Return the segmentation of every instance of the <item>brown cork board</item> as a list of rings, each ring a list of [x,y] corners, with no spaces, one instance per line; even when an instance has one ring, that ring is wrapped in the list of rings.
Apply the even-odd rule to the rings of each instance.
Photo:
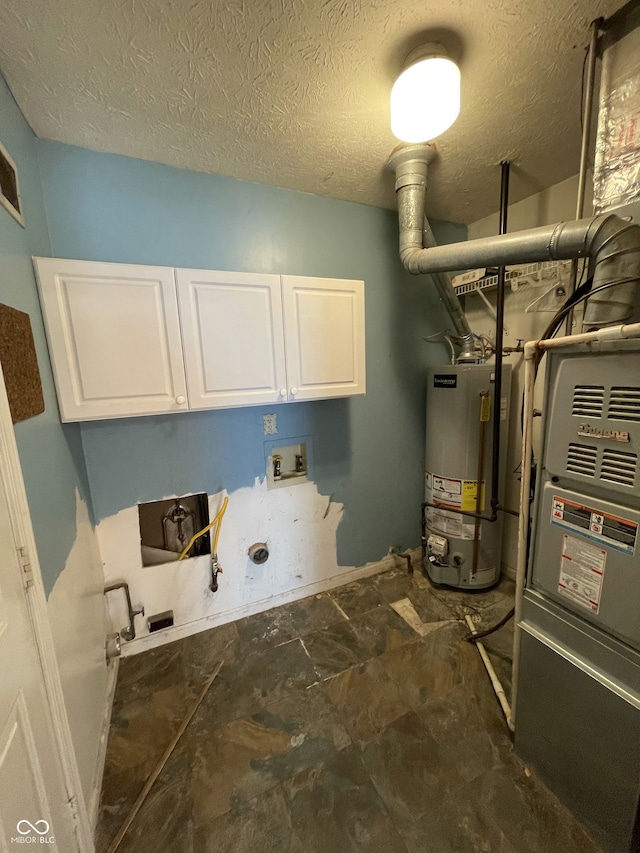
[[[0,360],[2,367],[13,424],[42,413],[45,409],[40,376],[29,315],[6,305],[0,303]]]

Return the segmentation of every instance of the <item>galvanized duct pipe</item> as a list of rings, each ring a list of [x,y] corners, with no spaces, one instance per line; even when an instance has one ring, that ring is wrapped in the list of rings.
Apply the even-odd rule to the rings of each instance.
[[[435,150],[432,146],[426,145],[401,145],[394,151],[389,160],[388,168],[396,173],[396,192],[402,187],[411,198],[411,203],[399,208],[402,260],[402,234],[409,234],[411,241],[416,243],[420,248],[434,249],[438,246],[425,213],[425,198],[428,163],[435,157]],[[451,319],[455,333],[461,340],[461,350],[457,361],[476,361],[474,337],[453,286],[449,275],[444,272],[437,272],[432,275],[440,298]]]
[[[593,291],[601,284],[618,281],[625,282],[606,292],[602,292],[589,298],[585,310],[583,324],[587,329],[595,329],[627,321],[632,318],[637,292],[638,280],[640,276],[640,227],[627,222],[614,215],[608,215],[594,239],[596,253],[589,253],[595,260],[593,283]]]
[[[434,273],[432,277],[441,300],[451,319],[456,334],[461,340],[461,351],[456,360],[457,362],[476,361],[474,337],[467,320],[448,273]],[[434,248],[438,245],[432,231],[426,215],[423,216],[423,247],[428,248]]]
[[[498,236],[427,248],[423,247],[423,227],[427,168],[435,154],[433,147],[425,144],[401,146],[391,156],[388,166],[396,172],[396,187],[400,228],[400,257],[407,270],[414,274],[438,274],[453,270],[588,257],[595,259],[593,289],[606,282],[620,281],[621,285],[615,288],[615,299],[602,296],[591,299],[585,317],[585,323],[594,328],[628,320],[634,312],[636,288],[640,281],[640,227],[629,223],[612,214],[556,224]]]

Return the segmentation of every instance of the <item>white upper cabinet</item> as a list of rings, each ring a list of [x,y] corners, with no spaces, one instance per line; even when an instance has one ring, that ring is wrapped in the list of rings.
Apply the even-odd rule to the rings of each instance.
[[[288,276],[282,276],[288,387],[288,399],[304,400],[365,394],[365,345],[364,282],[360,281]]]
[[[183,338],[183,346],[190,404],[191,408],[202,409],[272,403],[286,399],[286,377],[280,276],[178,269],[176,273]]]
[[[62,421],[74,421],[171,412],[188,408],[173,269],[168,268],[37,258],[34,262],[38,280]]]
[[[358,281],[140,266],[42,258],[34,258],[62,421],[77,421],[165,413],[189,409],[212,409],[365,394],[364,282]]]

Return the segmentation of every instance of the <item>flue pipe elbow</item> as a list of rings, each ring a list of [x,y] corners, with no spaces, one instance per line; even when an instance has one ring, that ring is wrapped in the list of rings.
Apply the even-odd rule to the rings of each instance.
[[[437,245],[425,216],[425,203],[428,166],[436,156],[435,148],[430,144],[399,145],[389,158],[388,167],[396,176],[395,187],[398,200],[399,234],[399,256],[404,267],[412,274],[416,275],[423,272],[420,266],[425,244],[432,247]],[[439,295],[452,321],[456,335],[460,337],[462,350],[458,360],[476,361],[474,338],[448,274],[438,274],[433,277]]]
[[[640,282],[640,227],[625,221],[614,215],[606,216],[593,234],[591,254],[594,260],[593,290],[606,283],[621,282],[614,289],[610,288],[595,295],[589,299],[585,310],[584,323],[589,328],[599,328],[627,321],[633,316]]]
[[[402,264],[411,274],[420,274],[419,263],[421,248],[411,244],[402,244],[401,242],[399,253]]]

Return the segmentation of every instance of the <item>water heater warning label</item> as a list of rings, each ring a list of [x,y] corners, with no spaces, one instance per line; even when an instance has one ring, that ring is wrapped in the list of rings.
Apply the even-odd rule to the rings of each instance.
[[[457,479],[446,478],[427,471],[425,477],[426,499],[445,509],[449,508],[472,512],[476,510],[477,480]],[[482,480],[479,510],[484,512],[485,504],[485,481]]]
[[[606,559],[606,551],[574,537],[564,534],[558,588],[558,592],[596,615],[599,611]]]
[[[450,536],[466,540],[473,540],[475,527],[473,519],[447,510],[460,510],[466,512],[474,512],[476,507],[476,501],[477,481],[447,478],[430,472],[425,472],[425,500],[434,505],[428,508],[426,513],[428,522],[433,529]],[[485,509],[485,483],[483,479],[481,488],[480,512]]]
[[[579,504],[554,494],[551,509],[551,522],[556,525],[574,530],[586,537],[593,540],[610,546],[618,550],[632,555],[635,550],[638,531],[638,524],[632,520],[619,517],[595,508]]]

